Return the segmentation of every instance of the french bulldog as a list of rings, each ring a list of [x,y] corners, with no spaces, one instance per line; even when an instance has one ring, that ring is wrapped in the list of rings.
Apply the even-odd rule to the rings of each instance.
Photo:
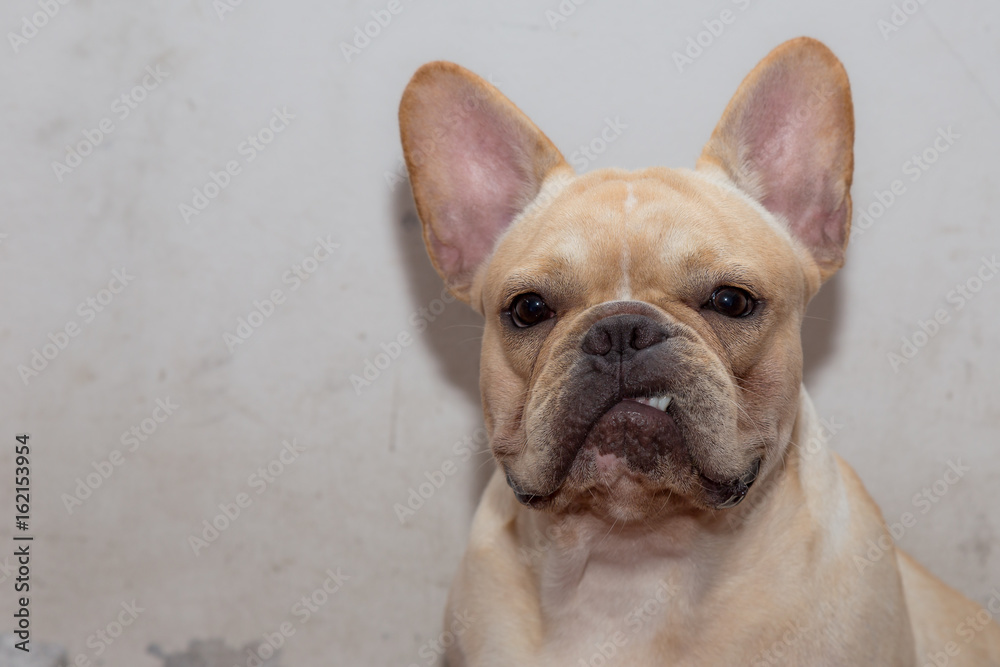
[[[450,62],[432,62],[418,69],[403,94],[399,115],[403,151],[429,257],[451,292],[485,317],[480,370],[484,418],[497,468],[474,517],[467,551],[450,592],[446,619],[463,618],[463,632],[451,634],[447,657],[451,667],[783,665],[1000,665],[1000,594],[984,609],[948,587],[895,547],[879,510],[850,466],[824,446],[824,431],[802,384],[801,324],[811,297],[843,264],[850,229],[854,131],[851,93],[844,67],[826,46],[808,37],[777,46],[741,83],[693,169],[603,169],[577,175],[550,140],[508,99],[480,77]]]

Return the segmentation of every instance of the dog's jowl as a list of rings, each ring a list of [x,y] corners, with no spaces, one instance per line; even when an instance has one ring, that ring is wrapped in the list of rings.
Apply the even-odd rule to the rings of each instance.
[[[580,175],[541,131],[491,84],[457,65],[438,61],[421,67],[405,90],[400,109],[402,144],[430,258],[451,292],[485,317],[480,380],[485,423],[497,468],[475,516],[467,551],[451,590],[446,620],[462,614],[473,620],[447,649],[450,666],[895,665],[999,665],[1000,627],[982,622],[976,632],[957,632],[962,622],[988,612],[947,587],[895,547],[883,518],[851,468],[823,445],[826,430],[802,388],[801,323],[809,300],[842,265],[850,229],[854,131],[851,93],[843,66],[824,45],[803,37],[779,46],[749,73],[725,110],[694,169],[597,170]],[[868,559],[870,544],[886,545],[879,559]]]

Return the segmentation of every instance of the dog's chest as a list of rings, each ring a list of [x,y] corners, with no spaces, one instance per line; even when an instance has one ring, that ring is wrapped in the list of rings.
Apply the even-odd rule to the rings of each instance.
[[[664,628],[682,629],[690,623],[691,598],[696,581],[685,579],[686,569],[683,563],[669,563],[660,558],[648,558],[646,554],[606,554],[599,556],[581,550],[577,553],[566,552],[542,565],[540,576],[542,609],[546,622],[545,654],[553,660],[552,664],[597,664],[645,655],[663,634]]]

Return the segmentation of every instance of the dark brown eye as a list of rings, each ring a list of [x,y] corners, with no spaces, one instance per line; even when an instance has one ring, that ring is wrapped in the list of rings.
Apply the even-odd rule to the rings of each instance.
[[[533,326],[555,315],[541,297],[533,292],[516,296],[510,307],[511,317],[515,325],[521,328]]]
[[[743,289],[725,286],[717,288],[710,298],[708,305],[717,312],[731,318],[745,317],[752,312],[756,304],[753,298]]]

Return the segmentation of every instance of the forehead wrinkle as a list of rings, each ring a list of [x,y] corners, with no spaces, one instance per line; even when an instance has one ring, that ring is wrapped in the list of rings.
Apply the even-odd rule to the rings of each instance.
[[[589,258],[590,252],[585,238],[578,232],[574,230],[569,230],[566,234],[561,234],[556,242],[551,245],[547,250],[546,255],[551,257],[556,261],[569,265],[580,264],[585,263]]]
[[[526,291],[564,289],[574,282],[574,278],[582,267],[587,267],[591,260],[592,251],[585,238],[580,232],[570,229],[553,239],[540,234],[531,239],[529,243],[517,249],[517,261],[512,270],[503,280],[502,295],[504,300]]]
[[[660,261],[673,265],[681,257],[744,257],[751,265],[765,258],[756,252],[740,252],[744,248],[751,250],[765,245],[768,249],[767,256],[773,259],[795,261],[794,249],[783,241],[782,234],[776,234],[769,224],[755,215],[756,211],[746,208],[740,200],[718,199],[696,191],[682,191],[672,188],[661,190],[644,208],[646,224],[638,227],[637,231],[642,234],[635,246],[656,253]]]
[[[772,290],[773,282],[783,282],[791,276],[797,261],[794,247],[784,242],[784,235],[776,232],[768,220],[758,215],[757,209],[708,180],[687,178],[687,174],[656,170],[638,174],[632,184],[636,201],[630,219],[628,243],[632,251],[632,277],[637,289],[662,289],[665,281],[687,277],[694,281],[728,283],[743,287],[758,294]],[[768,277],[768,266],[777,269],[780,276]]]

